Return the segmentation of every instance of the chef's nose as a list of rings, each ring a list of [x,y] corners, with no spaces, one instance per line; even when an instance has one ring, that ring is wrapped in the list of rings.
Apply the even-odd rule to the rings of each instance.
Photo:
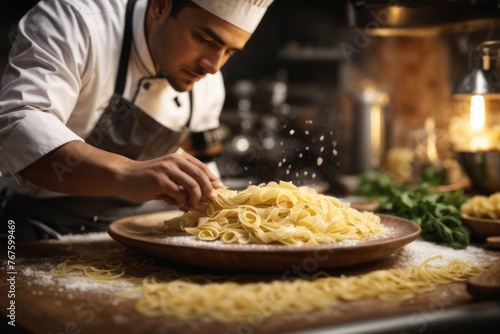
[[[199,66],[203,68],[206,72],[213,74],[220,70],[222,66],[223,62],[223,53],[221,52],[215,52],[205,55],[203,55],[199,60]]]

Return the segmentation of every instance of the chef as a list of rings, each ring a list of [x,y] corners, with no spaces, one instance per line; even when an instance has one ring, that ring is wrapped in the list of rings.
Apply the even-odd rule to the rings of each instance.
[[[215,189],[222,186],[216,166],[209,160],[221,150],[217,130],[225,93],[220,69],[232,55],[242,50],[273,0],[52,0],[39,3],[22,18],[0,86],[0,172],[2,176],[2,225],[7,225],[7,220],[16,221],[16,229],[27,239],[103,230],[109,222],[125,216],[155,212],[175,206],[183,210],[194,209],[201,203],[216,196]],[[197,157],[180,149],[182,145]]]

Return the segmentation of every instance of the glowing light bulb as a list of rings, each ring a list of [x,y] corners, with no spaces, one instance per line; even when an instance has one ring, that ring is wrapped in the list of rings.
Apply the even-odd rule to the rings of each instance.
[[[471,100],[470,113],[470,126],[473,133],[475,133],[472,138],[471,144],[471,148],[473,151],[484,150],[488,149],[490,145],[489,139],[487,135],[484,131],[485,119],[485,110],[484,97],[479,95],[474,95]]]
[[[470,126],[473,131],[479,131],[483,130],[485,122],[485,110],[484,97],[479,95],[474,95],[471,100],[470,113]]]

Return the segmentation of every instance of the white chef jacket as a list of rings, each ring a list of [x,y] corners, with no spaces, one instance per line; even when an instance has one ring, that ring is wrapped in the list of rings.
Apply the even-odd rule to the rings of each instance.
[[[83,141],[93,128],[106,107],[114,90],[124,30],[126,0],[43,0],[22,18],[19,24],[17,37],[9,56],[10,60],[1,82],[0,95],[0,172],[5,176],[14,177],[20,185],[31,187],[31,194],[46,195],[47,191],[41,191],[19,176],[18,172],[59,146],[74,140]],[[138,100],[145,102],[140,107],[159,122],[175,131],[188,120],[190,107],[188,92],[176,92],[170,85],[165,84],[159,89],[141,90]],[[193,87],[193,102],[190,129],[194,132],[217,128],[225,96],[222,74],[218,72],[195,83]],[[133,17],[133,39],[125,89],[123,97],[130,100],[136,92],[140,78],[156,75],[155,70],[145,39],[145,18],[148,0],[137,0]],[[179,107],[174,101],[175,96],[179,102]]]

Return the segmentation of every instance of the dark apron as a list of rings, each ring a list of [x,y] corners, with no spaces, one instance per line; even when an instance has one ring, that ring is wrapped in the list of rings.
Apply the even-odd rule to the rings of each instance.
[[[26,240],[57,237],[62,234],[104,231],[110,222],[123,217],[160,211],[174,208],[159,200],[146,203],[138,203],[114,197],[92,197],[70,196],[51,198],[39,198],[16,194],[12,194],[8,191],[3,194],[5,199],[1,209],[3,226],[7,226],[7,220],[11,219],[15,221],[18,232],[18,238]],[[190,114],[187,124],[179,131],[173,131],[158,122],[132,103],[122,97],[125,85],[132,42],[132,21],[134,6],[137,0],[129,0],[127,4],[125,29],[118,71],[114,93],[107,107],[94,128],[86,139],[87,143],[104,150],[122,155],[135,160],[144,160],[158,157],[176,150],[179,144],[189,133],[189,127],[192,111],[192,96],[190,92]],[[163,75],[151,78],[144,78],[139,84],[135,98],[141,89],[147,89],[151,80],[167,80]]]
[[[161,124],[131,102],[122,97],[126,81],[132,38],[132,21],[133,7],[136,0],[129,0],[127,7],[125,30],[114,94],[111,98],[108,106],[104,111],[96,125],[87,137],[86,142],[98,148],[125,156],[134,160],[146,160],[158,157],[176,150],[178,146],[190,133],[189,128],[192,112],[192,92],[189,93],[190,101],[190,110],[188,122],[180,131],[174,131]],[[156,77],[142,79],[134,98],[138,95],[141,89],[148,89],[151,80],[168,80],[160,74]]]

